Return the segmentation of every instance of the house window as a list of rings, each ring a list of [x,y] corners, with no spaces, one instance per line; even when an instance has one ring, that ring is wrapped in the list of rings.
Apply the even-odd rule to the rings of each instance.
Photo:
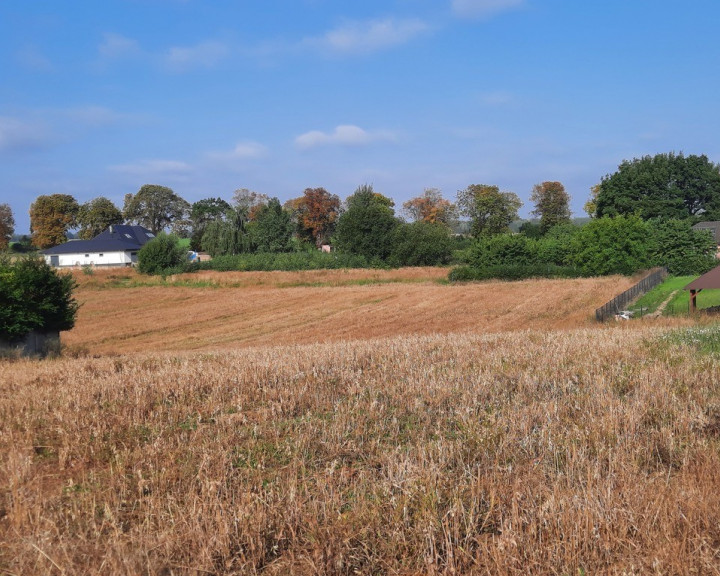
[[[89,254],[85,254],[85,258],[89,258]]]
[[[103,257],[104,255],[105,254],[101,253],[100,252],[99,257]]]

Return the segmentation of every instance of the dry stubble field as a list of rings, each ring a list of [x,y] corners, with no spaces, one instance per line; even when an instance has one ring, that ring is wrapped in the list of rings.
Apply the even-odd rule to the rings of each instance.
[[[433,271],[221,275],[204,278],[202,287],[186,285],[200,277],[176,278],[172,286],[121,286],[128,281],[99,274],[82,278],[78,296],[83,303],[77,327],[66,338],[74,357],[42,361],[2,361],[0,386],[0,574],[720,574],[720,374],[718,358],[665,338],[676,326],[647,320],[599,328],[588,321],[593,309],[632,282],[624,278],[444,286],[432,281]],[[361,285],[370,273],[375,284]]]

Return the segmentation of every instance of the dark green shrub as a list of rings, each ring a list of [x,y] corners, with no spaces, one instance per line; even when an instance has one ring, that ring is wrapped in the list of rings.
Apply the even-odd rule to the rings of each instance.
[[[11,343],[21,340],[29,333],[33,331],[44,333],[69,330],[74,326],[76,314],[79,306],[72,294],[76,284],[72,276],[58,273],[41,259],[35,258],[26,258],[13,262],[6,258],[0,258],[0,340]]]
[[[583,273],[579,268],[567,266],[559,266],[551,264],[536,264],[521,265],[496,265],[483,268],[477,268],[469,266],[463,266],[455,268],[449,273],[449,280],[454,282],[463,281],[477,281],[495,279],[510,281],[521,280],[532,278],[573,278],[582,277]]]
[[[447,226],[438,223],[434,224],[420,221],[409,224],[400,223],[392,235],[392,251],[389,261],[393,266],[433,266],[447,264],[452,256],[452,241],[450,235],[450,231]]]
[[[705,273],[718,264],[715,257],[717,246],[710,232],[705,230],[693,230],[688,220],[650,220],[650,227],[652,238],[651,258],[654,265],[667,267],[669,273],[673,275],[697,275]]]
[[[606,217],[594,219],[579,230],[572,238],[570,244],[570,253],[567,259],[568,263],[581,269],[586,276],[597,276],[615,274],[629,275],[652,266],[652,260],[650,255],[652,244],[650,226],[638,216],[617,216],[613,218]]]
[[[486,268],[499,265],[527,265],[537,262],[537,241],[520,234],[500,234],[493,236],[479,238],[470,251],[469,264],[476,268]]]
[[[138,254],[138,271],[144,274],[163,274],[170,269],[184,265],[187,260],[187,250],[178,244],[179,240],[176,235],[161,233],[142,247]]]

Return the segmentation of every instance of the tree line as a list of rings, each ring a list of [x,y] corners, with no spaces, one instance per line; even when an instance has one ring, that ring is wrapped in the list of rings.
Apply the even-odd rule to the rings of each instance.
[[[680,247],[672,258],[681,261],[683,253],[694,271],[707,267],[712,248],[706,238],[691,231],[690,225],[700,220],[720,219],[720,169],[706,157],[669,153],[622,162],[615,173],[607,175],[593,188],[585,209],[591,219],[584,232],[571,225],[570,197],[561,182],[547,181],[535,185],[530,196],[536,221],[525,222],[520,229],[520,239],[510,237],[510,224],[517,221],[522,202],[517,195],[493,185],[473,184],[458,192],[454,203],[444,198],[438,189],[430,189],[402,204],[401,217],[397,216],[393,199],[376,192],[371,185],[360,185],[344,202],[323,188],[306,188],[301,196],[281,204],[279,199],[245,189],[236,190],[230,202],[220,198],[206,198],[190,204],[166,186],[145,185],[135,194],[126,194],[122,211],[104,196],[79,205],[71,195],[57,194],[38,197],[30,208],[32,243],[39,248],[47,248],[65,241],[70,230],[77,229],[79,238],[91,238],[113,224],[130,223],[143,225],[158,235],[165,230],[189,239],[192,249],[207,251],[214,257],[256,253],[295,253],[331,244],[336,251],[391,265],[431,265],[448,263],[458,245],[452,237],[462,221],[474,244],[459,257],[474,269],[517,263],[575,267],[590,273],[623,272],[670,256],[662,252],[673,238]],[[625,261],[616,265],[587,267],[592,247],[600,246],[612,234],[623,240],[638,237],[654,239],[654,248],[643,241],[610,244],[597,262]],[[0,205],[0,235],[6,242],[12,232],[12,214],[7,205]],[[507,251],[517,254],[521,243],[524,256],[513,258]],[[637,247],[646,256],[632,260]]]

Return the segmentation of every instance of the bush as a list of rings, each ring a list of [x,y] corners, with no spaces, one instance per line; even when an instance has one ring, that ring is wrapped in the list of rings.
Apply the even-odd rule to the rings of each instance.
[[[377,260],[368,262],[366,258],[357,255],[337,253],[324,253],[316,250],[311,252],[279,253],[260,253],[220,256],[204,262],[185,264],[185,271],[207,270],[224,271],[291,271],[325,269],[340,269],[378,267],[384,267],[383,263]]]
[[[513,234],[500,234],[493,236],[480,238],[471,249],[468,263],[475,268],[484,269],[495,266],[510,265],[529,265],[537,262],[537,241],[523,235]]]
[[[144,274],[165,274],[170,269],[176,268],[183,265],[187,260],[187,250],[179,245],[179,240],[177,236],[161,233],[143,246],[138,254],[138,271]]]
[[[449,229],[443,224],[435,224],[420,221],[409,224],[400,223],[393,234],[392,245],[392,251],[389,261],[393,266],[433,266],[447,264],[452,256],[452,242]]]
[[[709,231],[701,230],[693,230],[688,220],[654,220],[650,222],[652,242],[651,258],[655,266],[666,266],[670,275],[697,275],[705,273],[718,264],[715,255],[717,246]]]
[[[534,278],[576,278],[584,276],[582,271],[576,267],[536,263],[521,265],[496,265],[483,268],[478,268],[470,266],[463,266],[455,268],[449,273],[449,280],[454,282],[463,281],[477,281],[495,279],[510,281]]]
[[[554,264],[559,266],[563,266],[567,264],[572,253],[572,240],[581,228],[571,223],[567,224],[559,224],[549,229],[546,234],[537,240],[537,257],[538,261],[546,264]]]
[[[0,340],[10,343],[20,341],[30,332],[48,333],[69,330],[74,326],[76,314],[79,306],[71,294],[76,285],[72,276],[58,273],[41,259],[35,258],[24,258],[13,263],[7,258],[0,258]]]
[[[615,274],[629,275],[652,266],[651,252],[652,242],[649,224],[636,216],[617,216],[613,218],[605,217],[593,220],[581,228],[571,239],[568,263],[581,269],[586,276],[597,276]]]

